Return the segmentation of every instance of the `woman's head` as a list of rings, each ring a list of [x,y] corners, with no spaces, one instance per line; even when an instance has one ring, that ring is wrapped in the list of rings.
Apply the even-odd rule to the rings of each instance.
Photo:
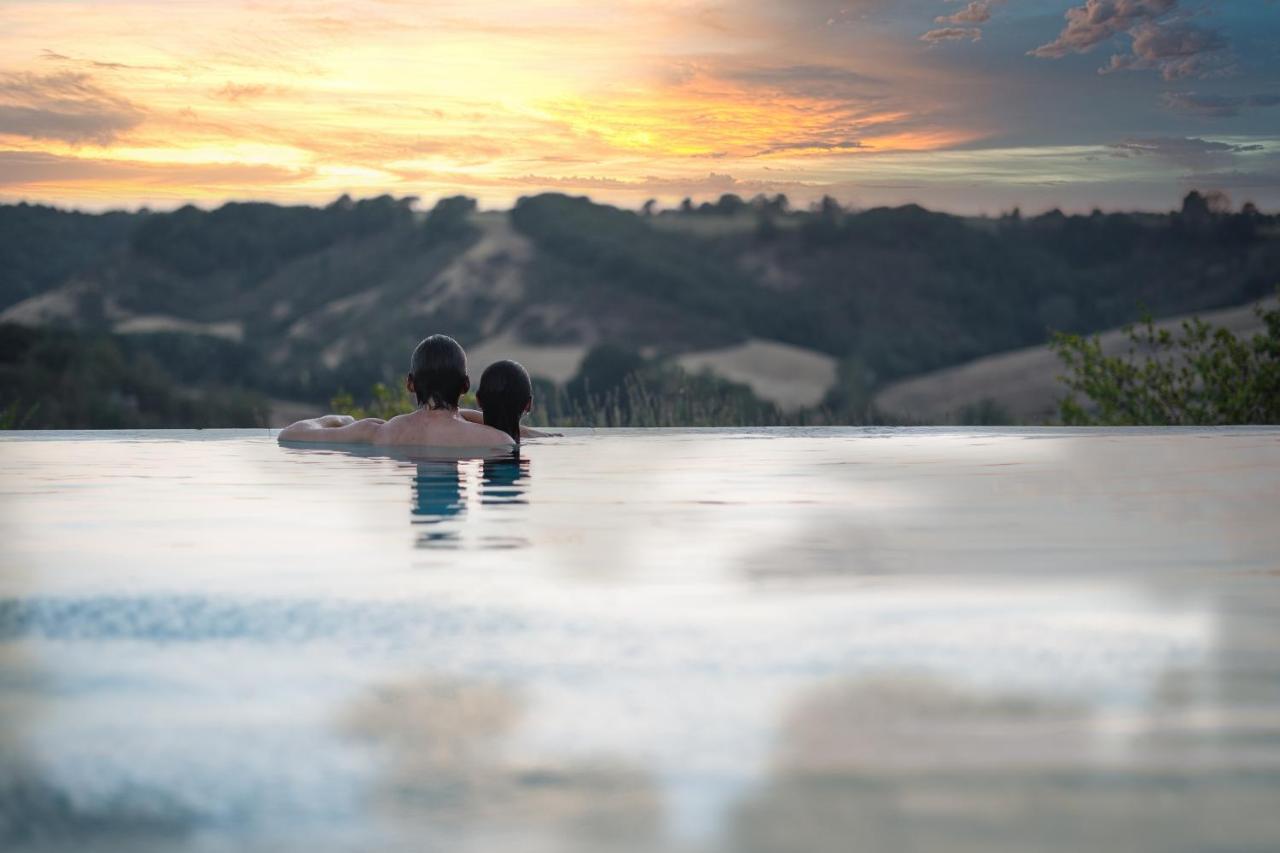
[[[490,365],[482,374],[476,394],[477,401],[483,412],[485,424],[506,432],[516,441],[520,440],[520,419],[532,406],[532,384],[528,373],[518,362],[503,360]]]

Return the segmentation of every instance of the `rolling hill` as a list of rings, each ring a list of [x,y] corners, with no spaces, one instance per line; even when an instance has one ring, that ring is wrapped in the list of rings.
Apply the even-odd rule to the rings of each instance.
[[[908,421],[945,424],[996,418],[1005,423],[1042,424],[1054,422],[1058,415],[1058,404],[1066,392],[1059,377],[1064,371],[1062,360],[1047,346],[1039,346],[993,355],[891,384],[877,393],[873,401],[876,409],[891,417]],[[1227,329],[1237,336],[1251,336],[1265,329],[1252,304],[1194,315],[1214,326]],[[1121,356],[1131,348],[1130,336],[1122,329],[1111,329],[1099,335],[1103,351],[1107,356]],[[1155,324],[1156,329],[1166,329],[1176,334],[1188,316],[1167,318]]]
[[[424,214],[408,198],[341,199],[323,208],[231,203],[215,210],[86,214],[29,205],[0,206],[0,324],[57,329],[85,340],[110,340],[127,360],[149,357],[186,395],[233,392],[320,405],[340,389],[358,392],[399,375],[413,343],[432,331],[452,333],[483,363],[498,356],[517,357],[543,378],[567,386],[594,347],[606,345],[741,384],[787,411],[823,405],[832,419],[856,420],[867,413],[872,393],[917,375],[1044,342],[1050,328],[1089,333],[1136,319],[1145,308],[1161,317],[1233,306],[1268,295],[1280,278],[1280,219],[1255,212],[1212,213],[1193,203],[1177,213],[965,219],[912,206],[853,212],[828,203],[816,211],[788,212],[784,199],[735,200],[647,216],[559,194],[524,197],[511,211],[478,213],[469,198],[444,199]],[[26,400],[9,381],[0,385],[0,410]]]

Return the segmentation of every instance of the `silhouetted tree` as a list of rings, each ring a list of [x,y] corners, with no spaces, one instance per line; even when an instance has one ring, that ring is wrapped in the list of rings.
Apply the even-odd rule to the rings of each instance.
[[[626,381],[644,367],[645,359],[633,349],[605,343],[598,345],[588,351],[581,364],[577,373],[566,386],[566,391],[572,399],[584,402],[591,398],[599,398],[616,393]]]
[[[829,195],[824,195],[821,199],[817,206],[817,212],[822,216],[830,220],[837,220],[843,215],[844,209],[836,199]]]
[[[716,212],[725,215],[732,215],[740,212],[746,208],[746,204],[737,194],[723,194],[718,201],[716,205]]]
[[[424,225],[424,230],[427,241],[433,243],[455,240],[471,233],[475,229],[470,219],[477,207],[476,200],[466,196],[459,195],[440,199],[426,217]]]
[[[1210,206],[1205,196],[1196,190],[1192,190],[1184,198],[1180,214],[1181,219],[1185,223],[1194,225],[1206,222],[1211,218]]]

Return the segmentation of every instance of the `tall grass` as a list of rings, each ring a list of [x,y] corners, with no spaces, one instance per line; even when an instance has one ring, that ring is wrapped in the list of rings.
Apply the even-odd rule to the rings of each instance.
[[[40,406],[39,401],[29,405],[23,404],[20,400],[15,400],[0,410],[0,430],[18,430],[27,427],[32,421]]]
[[[574,398],[560,388],[547,388],[535,401],[535,407],[528,419],[531,426],[621,428],[767,426],[832,424],[836,420],[830,411],[818,408],[787,412],[758,399],[739,387],[716,381],[703,381],[702,377],[690,377],[686,374],[682,382],[677,377],[629,376],[620,387],[601,394],[588,394],[583,398]]]
[[[754,396],[750,389],[706,374],[689,374],[675,367],[645,370],[627,377],[621,385],[605,392],[571,394],[559,385],[537,382],[533,409],[525,422],[532,427],[655,428],[697,427],[864,425],[897,423],[874,411],[851,413],[824,406],[785,411]],[[417,405],[407,392],[380,383],[374,386],[366,403],[359,405],[349,393],[338,394],[330,403],[335,412],[355,416],[388,418],[414,409]],[[476,408],[474,396],[468,393],[461,402],[464,407]]]

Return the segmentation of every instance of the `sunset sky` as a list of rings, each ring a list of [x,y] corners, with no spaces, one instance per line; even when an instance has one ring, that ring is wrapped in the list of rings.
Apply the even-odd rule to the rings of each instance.
[[[625,205],[780,192],[802,204],[826,194],[856,205],[909,202],[968,213],[1008,209],[1171,208],[1189,187],[1226,190],[1234,200],[1280,208],[1280,4],[1272,0],[656,0],[481,2],[477,0],[294,0],[2,0],[0,21],[0,201],[39,201],[92,209],[256,199],[316,203],[351,195],[476,196],[485,207],[505,207],[521,195],[556,189]]]

